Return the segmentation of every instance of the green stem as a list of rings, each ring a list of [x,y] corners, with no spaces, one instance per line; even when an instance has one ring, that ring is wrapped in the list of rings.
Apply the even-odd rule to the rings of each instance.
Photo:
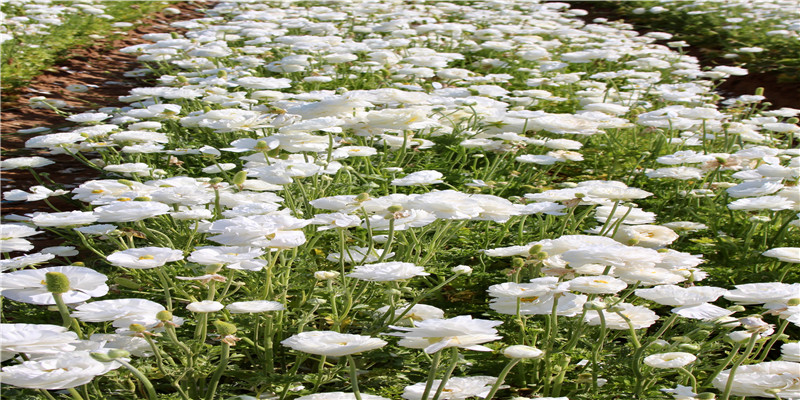
[[[126,368],[133,373],[133,374],[142,384],[145,388],[147,392],[149,400],[157,400],[158,397],[154,388],[152,384],[149,380],[143,373],[126,361],[118,358],[113,361],[118,362]]]
[[[440,360],[441,356],[441,351],[436,351],[432,357],[432,361],[427,380],[425,388],[422,395],[421,400],[428,400],[428,397],[433,384]]]
[[[355,361],[352,356],[348,354],[346,357],[348,362],[351,379],[351,383],[353,392],[356,400],[362,400],[361,395],[358,384],[357,370]]]
[[[516,364],[520,362],[520,359],[512,359],[505,367],[501,372],[491,389],[488,395],[483,399],[487,400],[492,399],[504,381],[507,375],[510,371]]]
[[[63,300],[62,293],[52,293],[54,299],[60,314],[62,318],[62,325],[66,328],[72,327],[78,335],[81,340],[85,339],[83,333],[77,320],[71,317],[68,309],[66,305]]]
[[[75,400],[83,400],[83,398],[77,390],[73,387],[74,388],[67,388],[68,391]]]
[[[436,392],[432,400],[438,400],[446,386],[447,382],[451,376],[457,365],[459,357],[458,347],[452,347],[450,351],[451,353],[451,358],[449,366],[441,380]]]
[[[220,380],[228,364],[230,353],[230,344],[222,341],[222,351],[218,362],[219,364],[213,375],[209,384],[205,398],[205,400],[211,400],[214,398]]]
[[[721,400],[728,400],[731,392],[734,381],[734,376],[736,371],[741,364],[748,358],[754,347],[757,340],[760,336],[758,332],[754,332],[748,341],[746,349],[742,357],[735,361],[729,373],[727,382],[722,395],[721,396]]]

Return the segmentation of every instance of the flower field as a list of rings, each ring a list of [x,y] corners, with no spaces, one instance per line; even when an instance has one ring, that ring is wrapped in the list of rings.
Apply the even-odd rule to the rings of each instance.
[[[368,0],[345,2],[208,2],[205,17],[171,22],[171,30],[143,35],[144,43],[117,49],[142,63],[127,76],[147,78],[112,104],[77,113],[44,96],[29,103],[59,113],[72,127],[38,132],[24,143],[31,156],[3,158],[1,170],[27,170],[40,184],[3,192],[4,204],[28,202],[52,208],[20,215],[4,213],[0,228],[2,391],[10,399],[299,399],[303,400],[456,399],[800,399],[800,191],[799,108],[769,108],[762,91],[725,99],[714,91],[726,78],[749,73],[740,66],[704,67],[678,45],[662,45],[669,32],[638,33],[622,22],[581,20],[587,13],[560,2],[517,1],[419,2]],[[40,170],[66,154],[95,174],[80,183],[58,182]],[[33,243],[38,234],[60,243],[43,249]]]

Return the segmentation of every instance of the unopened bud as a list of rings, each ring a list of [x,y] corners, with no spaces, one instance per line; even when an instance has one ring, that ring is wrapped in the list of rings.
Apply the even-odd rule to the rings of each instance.
[[[227,77],[227,72],[224,70],[219,70],[217,73],[217,77],[219,78],[223,78]]]
[[[125,358],[130,356],[130,352],[126,350],[122,349],[110,349],[107,354],[110,358],[114,359],[121,358]]]
[[[523,259],[518,257],[514,257],[511,264],[512,266],[512,268],[517,269],[522,268],[524,265],[524,261]]]
[[[791,117],[786,120],[787,123],[792,124],[797,124],[800,120],[796,117]]]
[[[90,356],[97,361],[106,363],[110,362],[114,360],[106,354],[105,353],[97,352],[93,352],[89,354],[91,355]]]
[[[763,96],[764,92],[764,87],[759,87],[755,89],[754,94],[758,96]]]
[[[591,301],[584,303],[584,309],[589,310],[597,311],[602,310],[606,308],[606,304],[601,301],[594,300],[596,301]]]
[[[244,184],[247,178],[247,171],[239,171],[234,175],[233,179],[233,183],[236,185],[240,185]]]
[[[135,183],[135,182],[125,179],[118,179],[117,182],[126,186],[130,187],[134,185]]]
[[[728,307],[727,308],[728,311],[737,312],[742,312],[746,310],[747,309],[743,306],[739,305],[736,305]]]
[[[219,272],[222,268],[224,264],[218,263],[214,263],[216,264],[211,264],[206,266],[205,269],[205,273],[208,274],[215,274]]]
[[[74,262],[70,265],[75,266],[84,267],[85,265],[85,263],[83,262],[78,261]]]
[[[70,283],[68,277],[64,273],[58,272],[47,272],[45,275],[45,281],[47,289],[50,293],[59,294],[67,293],[70,289]]]
[[[150,197],[142,196],[138,197],[136,197],[133,199],[134,201],[143,202],[150,201],[151,199]]]
[[[211,185],[215,185],[221,183],[223,180],[223,178],[217,177],[210,179],[209,182]]]
[[[173,319],[173,315],[170,311],[166,310],[162,310],[155,315],[158,320],[163,322],[170,321]]]
[[[699,346],[695,344],[687,343],[683,343],[678,346],[678,349],[688,352],[696,352],[700,350],[700,346]]]
[[[395,213],[403,210],[403,207],[400,205],[391,205],[393,206],[389,206],[387,210],[391,213]]]
[[[402,292],[400,290],[391,288],[385,290],[384,293],[389,296],[401,296],[402,294]]]
[[[237,328],[234,324],[219,320],[217,320],[213,323],[218,333],[222,336],[227,336],[235,334],[237,330]]]
[[[136,333],[142,333],[146,331],[146,327],[140,324],[138,324],[134,323],[135,324],[131,324],[129,327],[130,330]]]
[[[180,83],[187,83],[188,81],[188,80],[185,76],[181,75],[179,76],[177,76],[176,80]]]
[[[370,199],[370,195],[367,193],[359,193],[361,194],[357,195],[355,200],[360,203],[361,202],[363,202],[369,199]]]
[[[791,307],[800,305],[800,298],[794,298],[787,301],[787,305]]]

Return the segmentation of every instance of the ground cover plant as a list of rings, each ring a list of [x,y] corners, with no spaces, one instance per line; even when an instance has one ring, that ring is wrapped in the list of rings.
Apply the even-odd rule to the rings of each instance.
[[[159,1],[143,1],[134,3],[118,1],[49,1],[12,0],[3,2],[0,8],[0,18],[4,22],[0,27],[0,42],[2,46],[0,61],[2,68],[2,87],[6,94],[28,84],[30,79],[59,60],[68,56],[71,49],[90,44],[97,40],[112,38],[132,28],[143,16],[168,7],[170,3]]]
[[[68,115],[75,128],[30,138],[25,146],[55,154],[71,154],[99,175],[69,191],[36,172],[51,161],[41,156],[6,158],[1,169],[27,168],[41,185],[4,193],[4,201],[49,201],[57,195],[72,201],[76,209],[7,216],[0,228],[3,363],[0,378],[8,398],[293,399],[643,398],[800,398],[800,284],[798,231],[800,152],[792,144],[800,131],[797,109],[766,110],[758,93],[724,100],[713,91],[722,78],[746,71],[729,67],[701,68],[696,59],[659,44],[657,34],[639,35],[622,22],[584,23],[567,3],[361,1],[349,3],[219,2],[207,11],[208,17],[171,24],[188,31],[144,35],[152,43],[122,48],[146,64],[156,86],[135,88],[119,99],[130,105]],[[63,238],[64,245],[37,251],[27,238],[45,232]]]
[[[794,0],[748,1],[668,1],[608,2],[620,11],[629,22],[645,24],[653,28],[675,34],[674,41],[684,41],[695,47],[704,48],[705,56],[716,62],[745,67],[752,72],[769,72],[777,75],[779,82],[800,82],[800,3]]]

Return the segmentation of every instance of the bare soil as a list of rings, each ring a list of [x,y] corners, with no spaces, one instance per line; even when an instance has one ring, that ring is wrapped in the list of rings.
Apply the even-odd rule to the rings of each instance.
[[[176,15],[157,13],[142,21],[136,28],[120,38],[98,40],[91,46],[73,49],[69,57],[35,77],[29,86],[17,92],[0,94],[2,112],[0,119],[0,149],[4,158],[39,155],[51,159],[57,163],[35,170],[68,190],[88,180],[97,178],[98,172],[84,165],[67,155],[48,155],[46,150],[26,149],[23,144],[34,135],[17,134],[18,130],[40,127],[49,127],[53,132],[75,125],[49,109],[35,109],[28,106],[30,97],[41,96],[66,102],[71,107],[65,111],[79,113],[103,107],[112,107],[128,105],[119,102],[118,97],[128,94],[131,88],[147,84],[143,80],[123,76],[126,72],[140,67],[135,55],[120,53],[118,49],[148,42],[140,38],[147,33],[184,32],[180,29],[173,28],[168,24],[177,21],[204,17],[200,9],[210,7],[211,2],[199,1],[183,1],[169,5],[182,11]],[[0,191],[4,193],[13,189],[25,190],[39,184],[27,170],[10,170],[0,172]],[[38,211],[53,212],[43,201],[31,202],[1,202],[0,213],[4,217],[13,214],[23,215]],[[28,238],[38,248],[57,245],[61,242],[47,233]],[[61,211],[75,210],[79,206],[63,199],[52,198],[51,202]],[[74,84],[88,85],[91,89],[85,93],[67,92],[66,87]],[[56,185],[47,185],[52,188]]]
[[[770,103],[768,109],[777,109],[783,107],[800,108],[800,82],[782,82],[777,73],[751,73],[745,76],[730,76],[716,89],[719,94],[727,98],[754,94],[757,88],[764,88],[765,101]],[[609,20],[624,20],[623,16],[619,15],[613,6],[604,1],[570,1],[571,8],[587,10],[588,15],[581,17],[586,23],[591,23],[596,18],[605,18]],[[719,65],[732,65],[732,61],[711,55],[719,53],[718,49],[707,49],[696,46],[691,46],[686,49],[689,55],[696,57],[703,66],[712,67]],[[634,24],[634,29],[642,35],[653,30],[646,26]],[[657,43],[665,44],[665,40]]]

